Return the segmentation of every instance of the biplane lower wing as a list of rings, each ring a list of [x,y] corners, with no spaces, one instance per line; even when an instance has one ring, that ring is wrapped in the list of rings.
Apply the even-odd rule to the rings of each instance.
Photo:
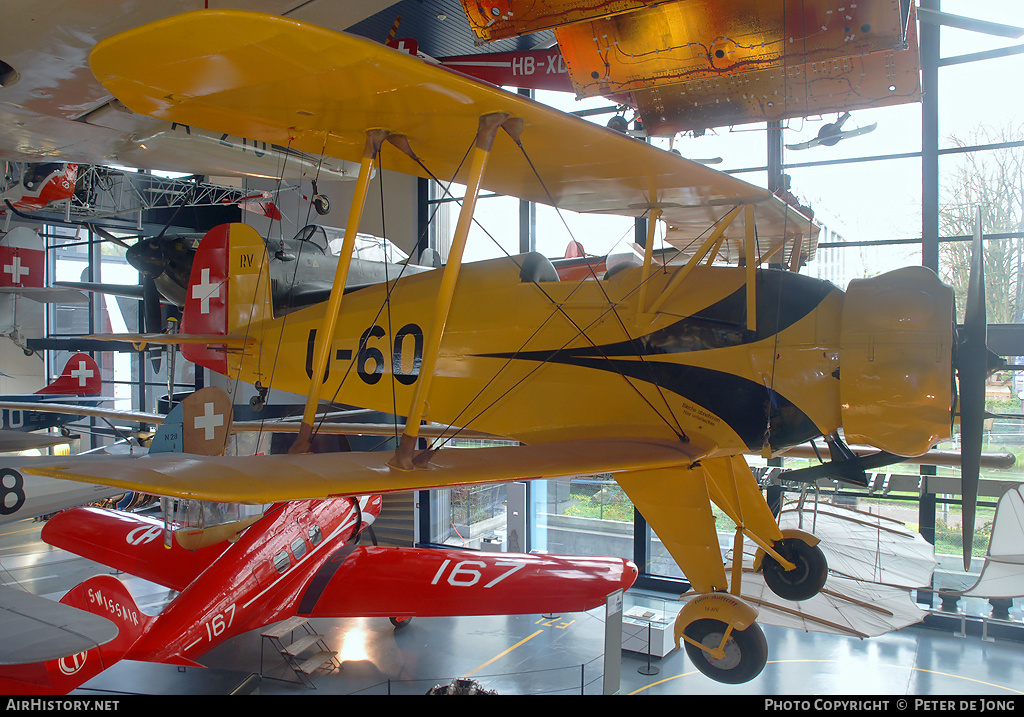
[[[25,468],[31,474],[91,483],[98,482],[120,488],[188,499],[255,504],[437,488],[465,485],[610,472],[635,471],[686,466],[694,460],[686,444],[665,440],[583,440],[544,444],[466,449],[446,449],[432,454],[428,468],[405,471],[388,466],[390,452],[246,456],[148,455],[132,461],[88,462],[55,459],[51,466]]]

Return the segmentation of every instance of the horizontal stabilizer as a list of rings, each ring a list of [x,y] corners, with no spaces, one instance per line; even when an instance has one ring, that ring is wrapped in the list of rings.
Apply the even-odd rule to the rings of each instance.
[[[64,511],[49,519],[41,532],[41,538],[50,545],[63,549],[112,568],[144,579],[174,590],[182,591],[228,547],[224,542],[192,552],[181,547],[174,541],[170,549],[164,547],[163,537],[164,525],[159,519],[91,507],[80,507]]]
[[[96,334],[85,337],[92,340],[103,341],[120,341],[133,343],[140,351],[149,345],[189,345],[193,344],[222,346],[229,348],[240,349],[253,346],[257,343],[255,338],[247,337],[240,335],[152,333],[154,334]]]
[[[0,293],[11,293],[41,303],[87,303],[89,299],[87,295],[75,289],[58,287],[0,287]]]
[[[58,659],[83,652],[107,643],[118,636],[118,628],[114,623],[105,618],[7,586],[0,586],[0,634],[4,635],[0,643],[0,665],[28,664]]]
[[[386,547],[357,547],[340,549],[312,579],[300,602],[298,615],[312,617],[378,616],[394,618],[483,615],[541,614],[551,612],[581,612],[603,605],[608,595],[619,589],[629,589],[637,575],[636,565],[621,558],[492,553],[476,551]]]
[[[95,282],[72,282],[63,281],[59,282],[54,282],[54,286],[77,290],[79,294],[84,291],[94,292],[139,299],[143,299],[143,286],[139,284],[114,284]]]
[[[0,452],[18,452],[33,449],[40,449],[52,446],[70,443],[75,438],[46,434],[39,434],[19,431],[5,430],[0,430]]]

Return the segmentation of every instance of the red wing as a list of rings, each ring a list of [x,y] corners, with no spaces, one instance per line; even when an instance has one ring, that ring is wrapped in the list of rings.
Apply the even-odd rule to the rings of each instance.
[[[342,548],[314,575],[300,603],[297,614],[310,617],[395,617],[541,614],[551,612],[580,612],[603,605],[608,595],[616,590],[630,588],[637,575],[637,569],[630,561],[618,558],[492,553],[461,550],[443,550],[389,547]]]
[[[170,549],[164,548],[162,520],[90,507],[82,507],[64,511],[49,519],[41,533],[42,539],[49,544],[171,589],[181,591],[186,587],[221,554],[228,544],[224,542],[194,551],[186,550],[173,541]]]

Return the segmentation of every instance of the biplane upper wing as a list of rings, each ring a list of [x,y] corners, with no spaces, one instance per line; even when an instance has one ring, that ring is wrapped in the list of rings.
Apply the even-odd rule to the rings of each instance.
[[[522,446],[443,450],[435,452],[425,470],[404,471],[387,466],[391,452],[365,452],[289,455],[240,456],[150,455],[131,461],[83,461],[55,458],[51,465],[26,467],[27,473],[190,499],[258,504],[287,500],[310,499],[402,491],[604,472],[637,471],[689,465],[695,458],[687,444],[666,440],[621,440],[584,440]]]
[[[483,113],[503,113],[522,120],[521,145],[502,139],[494,144],[483,189],[569,210],[640,217],[658,209],[680,243],[694,241],[739,204],[756,204],[758,251],[763,254],[801,235],[800,258],[812,259],[817,227],[768,191],[664,150],[365,39],[276,16],[243,11],[200,11],[179,15],[122,33],[99,43],[89,57],[92,70],[107,89],[132,110],[151,116],[272,142],[295,149],[359,162],[364,153],[367,129],[379,128],[404,139],[418,160],[393,146],[381,150],[381,167],[404,173],[466,184],[470,167],[462,160]],[[454,146],[457,137],[466,137],[467,147]],[[743,216],[733,228],[743,237]]]

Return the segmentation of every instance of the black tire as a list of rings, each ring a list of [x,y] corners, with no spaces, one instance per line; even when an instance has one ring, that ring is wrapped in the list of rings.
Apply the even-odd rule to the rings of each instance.
[[[405,618],[397,618],[393,617],[389,619],[392,624],[396,629],[400,629],[405,627],[409,625],[413,618],[409,617]]]
[[[744,630],[733,630],[725,647],[725,657],[718,661],[708,652],[684,640],[685,650],[695,667],[706,676],[720,683],[737,684],[748,682],[759,675],[767,662],[768,650],[767,641],[758,623],[754,623]],[[717,648],[728,626],[723,622],[712,619],[699,619],[689,624],[684,631],[686,636],[709,648]]]
[[[313,205],[315,210],[319,215],[323,216],[329,213],[330,209],[330,200],[324,195],[317,194],[313,198]]]
[[[611,118],[607,123],[607,127],[621,133],[626,133],[628,130],[628,120],[624,117],[618,115]]]
[[[792,571],[786,571],[771,555],[766,555],[762,562],[762,570],[766,584],[778,597],[792,601],[800,601],[808,599],[818,594],[826,581],[828,569],[826,557],[818,546],[812,546],[797,538],[786,538],[776,543],[774,547],[780,555],[797,565]]]

